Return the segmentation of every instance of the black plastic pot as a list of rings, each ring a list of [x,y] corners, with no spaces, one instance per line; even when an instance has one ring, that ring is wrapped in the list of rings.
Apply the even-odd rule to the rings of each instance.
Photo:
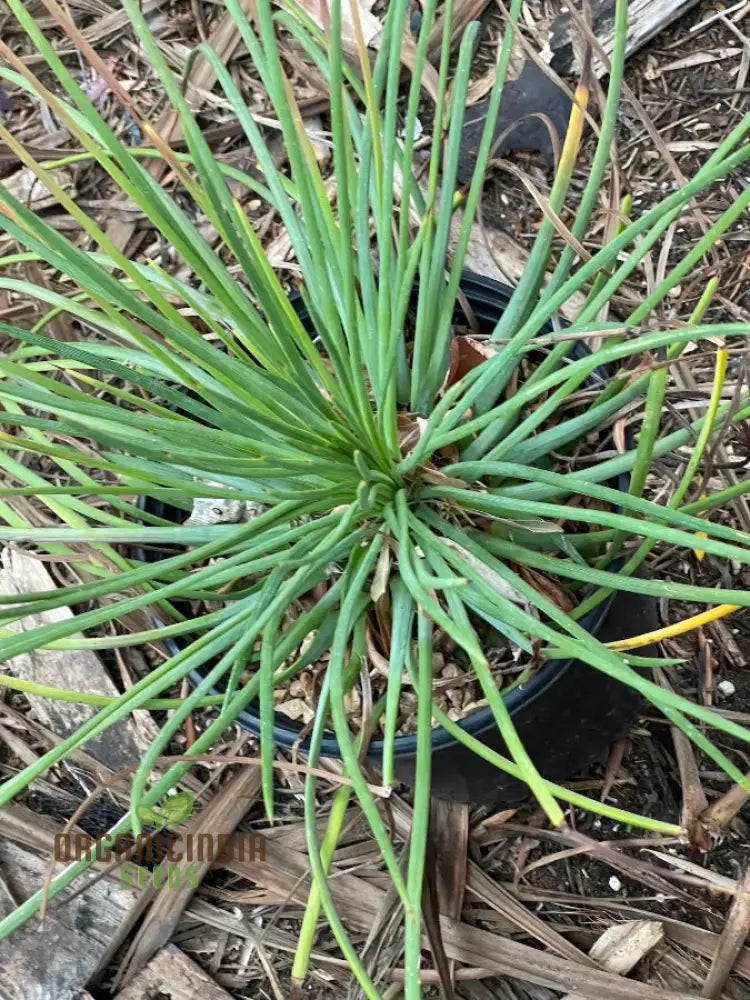
[[[506,696],[505,703],[519,735],[542,776],[560,782],[596,759],[614,740],[623,736],[639,710],[640,696],[630,688],[605,676],[602,672],[577,660],[549,661],[526,683],[518,686]],[[432,792],[435,797],[461,802],[494,806],[517,803],[529,795],[527,787],[489,764],[452,738],[443,728],[433,730]],[[581,620],[582,627],[604,642],[654,630],[658,625],[654,600],[636,595],[616,593]],[[492,329],[502,314],[512,291],[506,285],[466,272],[461,287],[484,333]],[[492,750],[509,755],[488,707],[469,715],[460,726]],[[416,760],[416,736],[404,735],[396,738],[394,766],[395,776],[408,785],[413,783]],[[276,744],[288,750],[297,742],[302,727],[277,714],[273,732]],[[143,498],[146,509],[158,515],[178,520],[185,515],[151,498]],[[244,728],[259,735],[261,719],[252,706],[236,720]],[[322,756],[334,758],[341,756],[333,733],[323,739]],[[367,755],[375,766],[382,760],[382,741],[372,741]],[[166,649],[173,654],[180,648],[174,640],[165,640]],[[302,319],[307,317],[300,300],[294,303]],[[190,679],[195,685],[203,678],[195,673]],[[581,346],[572,353],[581,355],[587,350]],[[141,553],[144,558],[158,558],[153,553]],[[640,655],[655,655],[648,649],[642,649]],[[628,488],[626,477],[620,487]]]

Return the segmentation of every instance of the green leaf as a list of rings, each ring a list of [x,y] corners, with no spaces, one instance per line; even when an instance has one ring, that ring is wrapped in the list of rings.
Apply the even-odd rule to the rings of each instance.
[[[182,822],[191,815],[194,805],[194,795],[189,792],[181,792],[167,797],[159,807],[155,806],[139,805],[137,809],[137,815],[142,822],[153,825],[159,829]]]

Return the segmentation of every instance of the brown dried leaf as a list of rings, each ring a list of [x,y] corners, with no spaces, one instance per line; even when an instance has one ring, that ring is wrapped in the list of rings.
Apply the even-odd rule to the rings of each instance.
[[[397,416],[398,439],[400,451],[402,456],[406,456],[418,442],[421,436],[425,422],[422,418],[416,418],[409,414],[401,412]]]
[[[485,73],[471,81],[467,90],[466,106],[470,107],[485,97],[493,87],[496,78],[497,70],[497,66],[493,63]]]
[[[487,817],[474,826],[471,831],[473,839],[492,832],[497,827],[502,826],[510,820],[511,820],[518,810],[514,808],[500,810]]]
[[[366,628],[366,642],[368,657],[373,672],[385,678],[389,676],[389,664],[388,660],[376,647],[370,628]]]
[[[445,1000],[452,1000],[455,963],[448,961],[443,944],[439,918],[440,914],[460,918],[466,884],[466,871],[469,827],[467,806],[433,799],[430,809],[429,833],[422,904],[425,925],[435,963],[438,971],[442,994]]]
[[[450,486],[464,488],[468,485],[465,481],[455,477],[450,477],[434,466],[426,466],[421,469],[421,476],[424,481],[435,485]]]
[[[371,44],[382,29],[382,24],[371,12],[374,0],[357,0],[357,11],[366,47]],[[345,44],[353,52],[356,48],[356,40],[350,5],[348,2],[341,5],[342,37]],[[325,5],[321,5],[320,0],[299,0],[299,5],[319,27],[324,27],[321,16],[321,9],[327,9]]]
[[[391,557],[390,547],[386,545],[381,550],[376,566],[370,588],[370,595],[372,600],[376,603],[386,594],[390,575]]]
[[[688,831],[692,845],[706,851],[710,846],[706,829],[701,819],[707,808],[708,802],[701,782],[698,764],[692,743],[678,727],[671,726],[671,733],[679,770],[682,793],[682,806],[681,825]],[[673,688],[663,671],[659,668],[655,673],[655,680],[665,689],[672,692]]]
[[[617,777],[625,755],[630,747],[630,743],[629,739],[625,738],[614,741],[611,745],[605,771],[600,798],[600,802],[605,802],[612,788]]]
[[[451,340],[449,368],[440,392],[444,392],[469,372],[494,356],[498,352],[484,343],[468,336],[457,336]]]
[[[519,566],[518,570],[521,577],[543,596],[550,600],[562,611],[569,612],[576,606],[573,600],[547,576],[529,567]]]
[[[451,46],[455,47],[462,36],[465,29],[470,22],[479,18],[483,11],[488,6],[489,0],[455,0],[452,11],[451,34]],[[439,56],[441,48],[444,29],[444,13],[435,19],[428,41],[428,58],[434,63]]]
[[[625,434],[626,426],[626,422],[624,418],[617,420],[613,428],[613,438],[617,452],[620,456],[625,453],[627,449]]]
[[[461,557],[481,578],[485,583],[503,597],[526,608],[527,602],[523,596],[493,570],[462,546],[450,539],[446,539],[444,543],[457,552]]]
[[[438,102],[439,78],[434,66],[430,62],[425,62],[422,71],[422,86],[436,104]],[[416,62],[417,47],[411,34],[407,31],[403,35],[401,51],[401,61],[411,72]]]
[[[315,713],[311,706],[306,702],[300,698],[291,698],[282,702],[275,704],[275,710],[281,713],[294,721],[304,722],[306,724],[312,721]]]

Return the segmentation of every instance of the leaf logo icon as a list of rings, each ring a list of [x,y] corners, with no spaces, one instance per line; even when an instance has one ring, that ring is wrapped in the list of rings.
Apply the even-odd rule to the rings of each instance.
[[[139,806],[137,811],[140,821],[155,826],[160,830],[169,825],[181,822],[191,815],[194,805],[194,795],[189,792],[182,792],[167,798],[162,804],[160,808],[145,806]]]

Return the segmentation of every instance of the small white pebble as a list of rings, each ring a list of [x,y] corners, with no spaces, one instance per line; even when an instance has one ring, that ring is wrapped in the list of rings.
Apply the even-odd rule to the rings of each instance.
[[[667,898],[665,894],[661,893],[657,893],[654,898],[655,901],[659,903],[665,903]]]
[[[717,688],[723,698],[728,698],[732,696],[736,693],[736,688],[733,682],[729,680],[723,680],[718,683]]]
[[[618,892],[622,889],[622,885],[621,880],[616,876],[614,875],[609,878],[609,886],[614,892]]]

